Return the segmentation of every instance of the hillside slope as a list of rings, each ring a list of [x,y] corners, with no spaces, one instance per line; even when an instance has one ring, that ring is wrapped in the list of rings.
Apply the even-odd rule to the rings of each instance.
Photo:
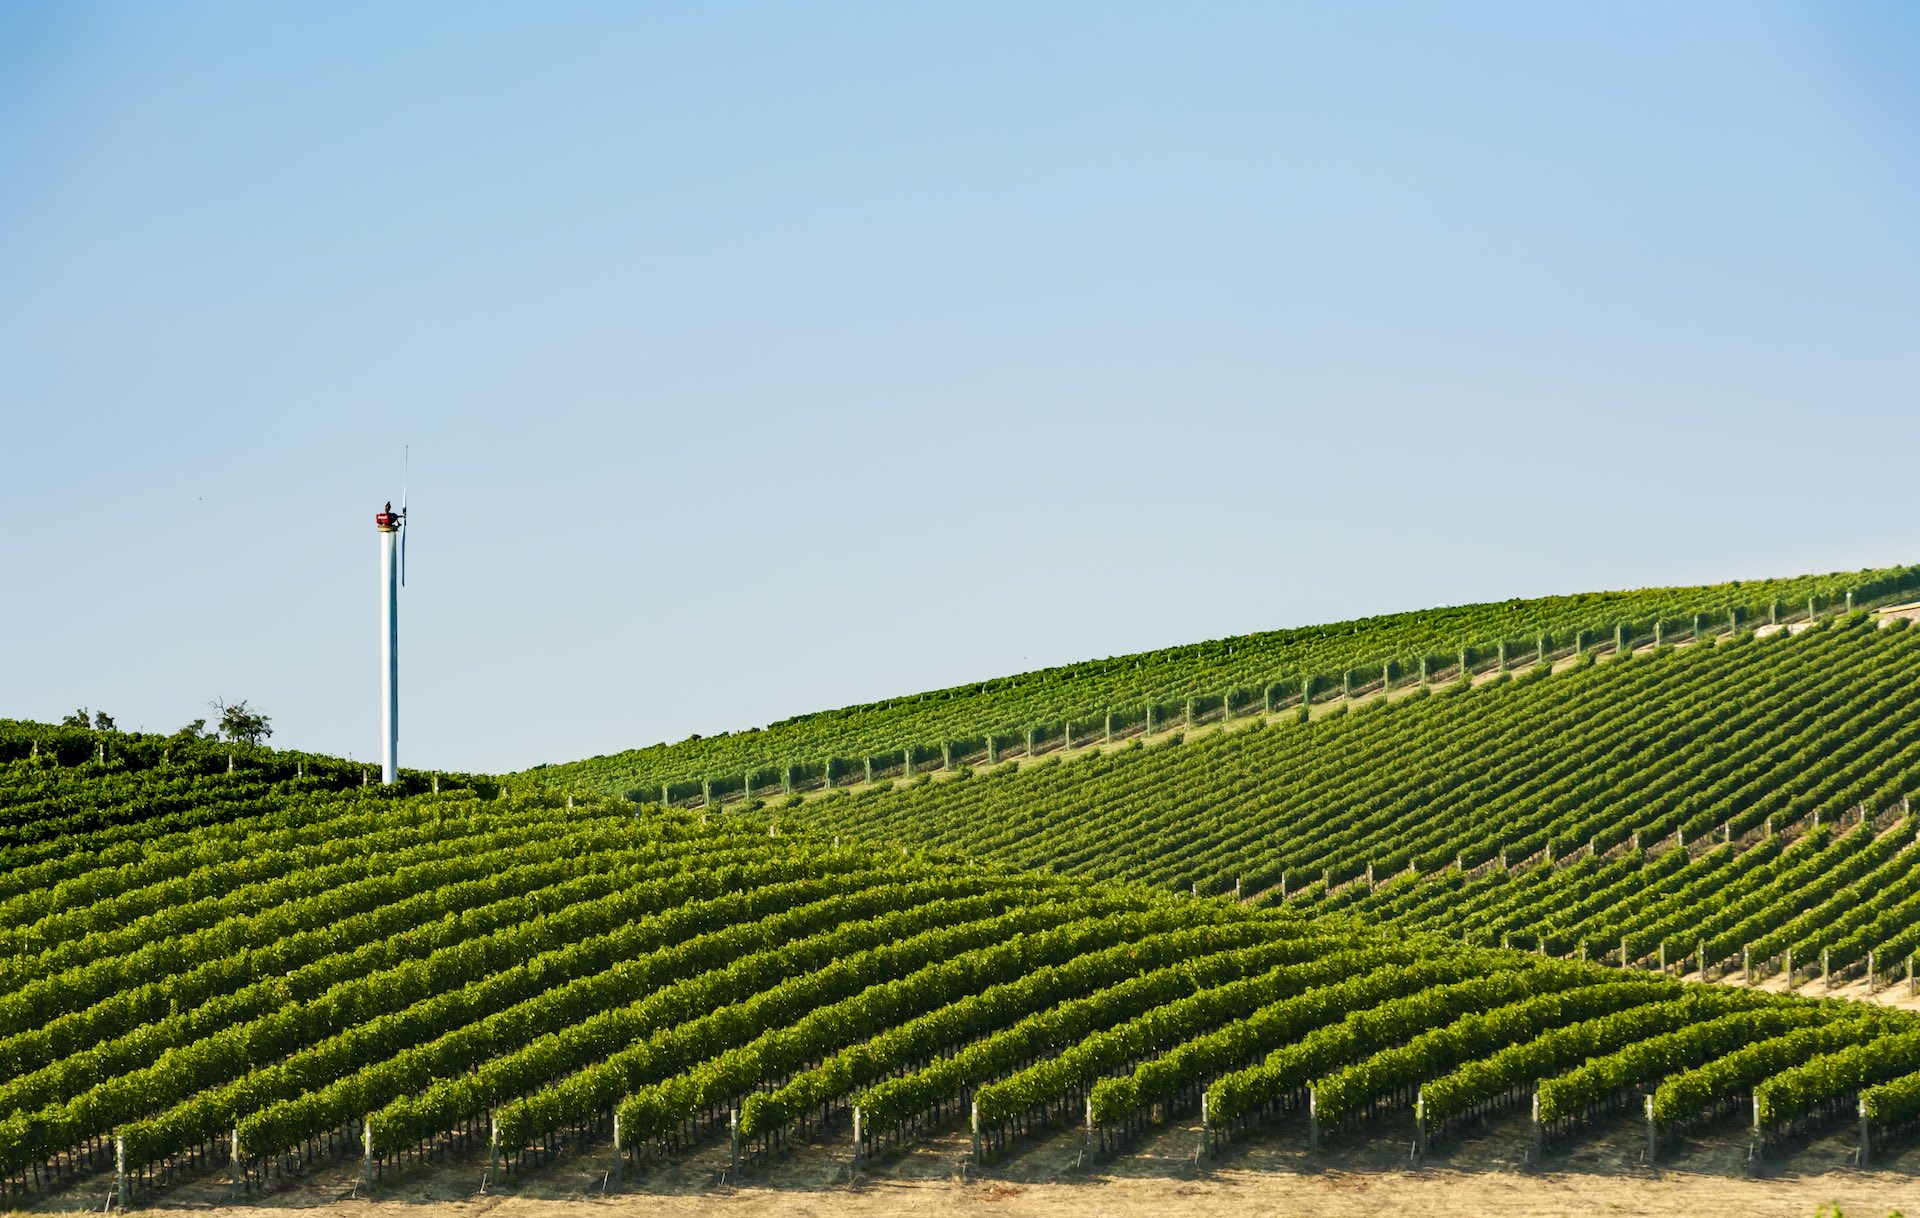
[[[1423,1088],[1432,1137],[1539,1084],[1542,1137],[1565,1138],[1639,1086],[1655,1086],[1655,1130],[1680,1131],[1749,1089],[1761,1097],[1762,1132],[1785,1134],[1792,1122],[1858,1091],[1875,1123],[1896,1128],[1920,1111],[1920,1021],[1902,1012],[1747,992],[1271,910],[769,832],[738,818],[533,792],[301,790],[266,756],[268,790],[248,815],[209,823],[129,822],[0,851],[0,1177],[22,1203],[124,1161],[130,1193],[212,1170],[261,1185],[326,1155],[366,1154],[369,1174],[457,1147],[492,1144],[491,1172],[534,1163],[567,1142],[604,1140],[617,1116],[625,1161],[639,1167],[736,1128],[746,1154],[843,1131],[856,1108],[867,1155],[976,1112],[983,1154],[1065,1115],[1107,1141],[1204,1098],[1218,1136],[1241,1136],[1268,1114],[1311,1102],[1324,1136],[1363,1136],[1366,1116]],[[125,775],[31,751],[37,727],[1,727],[0,810],[105,799]],[[199,764],[215,750],[188,744],[164,764]]]
[[[1882,980],[1920,946],[1920,852],[1903,801],[1920,787],[1920,635],[1899,618],[1880,628],[1856,614],[1798,634],[1739,635],[1577,664],[1557,674],[1534,668],[1469,688],[1460,683],[1301,722],[1286,714],[1182,741],[1177,734],[1077,754],[831,793],[761,813],[788,824],[1090,877],[1135,879],[1161,888],[1258,897],[1306,910],[1343,909],[1453,935],[1632,962],[1655,952],[1728,970],[1743,954],[1763,963],[1864,970],[1870,953]]]
[[[1195,713],[1205,719],[1236,709],[1292,704],[1302,693],[1365,685],[1448,676],[1464,664],[1480,670],[1543,649],[1555,654],[1613,641],[1622,625],[1633,639],[1679,638],[1706,626],[1806,619],[1810,613],[1882,603],[1920,590],[1920,566],[1703,586],[1586,594],[1434,609],[1244,636],[1049,669],[799,717],[759,729],[538,768],[530,774],[567,789],[670,801],[707,792],[717,796],[742,790],[818,786],[838,780],[895,775],[925,759],[1056,748],[1070,733],[1079,739]]]

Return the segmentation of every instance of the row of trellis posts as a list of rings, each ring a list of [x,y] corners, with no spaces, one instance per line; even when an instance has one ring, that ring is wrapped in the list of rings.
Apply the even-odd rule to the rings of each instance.
[[[1020,732],[988,733],[975,752],[948,742],[938,746],[910,745],[890,753],[856,759],[830,758],[818,765],[817,783],[825,790],[847,780],[873,782],[894,772],[896,756],[901,777],[912,777],[923,760],[932,768],[949,770],[978,755],[990,766],[1002,760],[1001,743],[1021,740]],[[1314,675],[1266,683],[1258,700],[1263,714],[1310,705],[1320,689],[1338,690],[1338,697],[1351,698],[1386,689],[1392,682],[1396,661],[1350,669],[1337,676]],[[742,775],[661,784],[659,798],[663,805],[696,800],[700,806],[716,806],[736,791],[743,801],[755,798],[755,776],[772,771],[783,795],[792,795],[816,783],[805,775],[817,766],[790,762],[776,766],[755,767]],[[1150,736],[1173,725],[1150,700],[1137,720],[1132,712],[1107,711],[1097,731],[1076,738],[1074,721],[1066,721],[1058,738],[1062,752],[1095,735],[1105,744],[1132,735],[1135,728]],[[1504,641],[1488,647],[1462,645],[1456,665],[1435,667],[1428,656],[1418,660],[1418,684],[1425,686],[1451,670],[1457,678],[1478,670],[1483,662],[1491,659],[1490,671],[1505,672],[1522,661],[1524,651]],[[1570,646],[1557,649],[1541,634],[1534,649],[1537,664],[1582,654],[1605,639],[1605,631],[1582,629],[1574,632]],[[1695,612],[1690,637],[1698,639],[1711,632],[1736,633],[1744,622],[1740,609],[1729,609],[1721,625],[1718,616]],[[1216,717],[1212,696],[1186,698],[1181,722],[1189,728]],[[1031,726],[1024,731],[1025,755],[1037,756],[1053,738],[1050,727]],[[1623,652],[1642,640],[1640,632],[1621,623],[1613,627],[1613,651]],[[1226,722],[1238,714],[1233,690],[1218,696],[1217,717]],[[1656,619],[1651,632],[1652,646],[1666,643],[1664,621]],[[1769,625],[1782,625],[1782,608],[1777,601],[1767,615]],[[1818,604],[1810,598],[1805,621],[1818,619]],[[1843,613],[1854,612],[1854,593],[1846,592]],[[1413,680],[1412,670],[1402,669],[1402,676]]]

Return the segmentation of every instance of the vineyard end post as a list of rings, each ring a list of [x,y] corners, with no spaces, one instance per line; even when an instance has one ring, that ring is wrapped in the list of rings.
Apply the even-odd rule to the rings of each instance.
[[[977,1100],[970,1104],[971,1162],[976,1168],[982,1164],[982,1155],[979,1112]]]
[[[1213,1145],[1210,1112],[1210,1100],[1207,1093],[1203,1091],[1200,1103],[1200,1139],[1199,1156],[1202,1161],[1210,1160],[1213,1156]]]
[[[1540,1119],[1540,1101],[1537,1083],[1532,1097],[1530,1123],[1531,1158],[1534,1165],[1539,1166],[1543,1163],[1544,1153],[1544,1133]]]
[[[1644,1098],[1644,1105],[1647,1142],[1647,1163],[1650,1169],[1657,1169],[1658,1133],[1654,1112],[1654,1097],[1650,1094]]]
[[[741,1139],[739,1127],[739,1109],[735,1107],[729,1110],[730,1159],[729,1182],[737,1183],[740,1175],[741,1167]]]
[[[1857,1100],[1857,1111],[1859,1122],[1859,1146],[1857,1154],[1857,1166],[1864,1168],[1868,1166],[1871,1158],[1872,1149],[1871,1126],[1864,1097]]]
[[[853,1110],[853,1156],[850,1180],[858,1177],[863,1167],[863,1109],[856,1105]]]
[[[497,1110],[489,1110],[488,1117],[489,1158],[487,1170],[483,1179],[483,1191],[496,1177],[499,1165],[499,1138]]]
[[[612,1171],[612,1181],[615,1186],[619,1186],[623,1183],[624,1149],[619,1113],[616,1106],[612,1118],[612,1137],[614,1153],[614,1165]]]
[[[1309,1132],[1309,1153],[1318,1154],[1320,1147],[1320,1130],[1317,1112],[1317,1088],[1309,1088],[1308,1096]]]
[[[374,1183],[373,1168],[373,1128],[370,1114],[363,1120],[362,1131],[363,1153],[363,1183],[370,1191]]]
[[[237,1202],[244,1190],[243,1163],[243,1151],[237,1126],[231,1130],[230,1141],[231,1194]]]
[[[116,1133],[114,1137],[116,1192],[118,1206],[124,1213],[130,1206],[130,1188],[127,1174],[124,1136]]]
[[[1416,1094],[1415,1109],[1415,1136],[1412,1159],[1416,1167],[1423,1165],[1427,1147],[1427,1126],[1426,1107],[1423,1088]]]

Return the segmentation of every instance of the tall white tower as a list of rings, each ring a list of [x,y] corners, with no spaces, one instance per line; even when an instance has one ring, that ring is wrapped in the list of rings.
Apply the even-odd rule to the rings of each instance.
[[[404,511],[396,513],[390,503],[375,518],[380,537],[382,735],[383,784],[391,784],[397,779],[397,746],[399,711],[398,676],[399,670],[398,641],[399,540],[404,524]]]

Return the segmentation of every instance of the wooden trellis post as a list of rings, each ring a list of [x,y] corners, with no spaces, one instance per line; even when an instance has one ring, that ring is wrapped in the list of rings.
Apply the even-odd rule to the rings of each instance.
[[[1416,1167],[1423,1164],[1427,1146],[1427,1120],[1423,1086],[1416,1094],[1415,1109],[1415,1136],[1412,1159]]]
[[[497,1110],[490,1110],[488,1116],[489,1148],[489,1164],[483,1185],[495,1179],[498,1171],[500,1158],[499,1135]]]
[[[1654,1097],[1649,1094],[1644,1097],[1644,1106],[1647,1141],[1647,1163],[1650,1169],[1657,1167],[1658,1131],[1654,1113]]]
[[[1544,1154],[1544,1133],[1540,1119],[1540,1102],[1537,1083],[1531,1103],[1530,1127],[1531,1161],[1537,1166],[1541,1164]]]
[[[1856,1100],[1859,1125],[1859,1145],[1857,1155],[1857,1166],[1864,1168],[1869,1165],[1872,1153],[1872,1131],[1865,1098],[1861,1097]]]

